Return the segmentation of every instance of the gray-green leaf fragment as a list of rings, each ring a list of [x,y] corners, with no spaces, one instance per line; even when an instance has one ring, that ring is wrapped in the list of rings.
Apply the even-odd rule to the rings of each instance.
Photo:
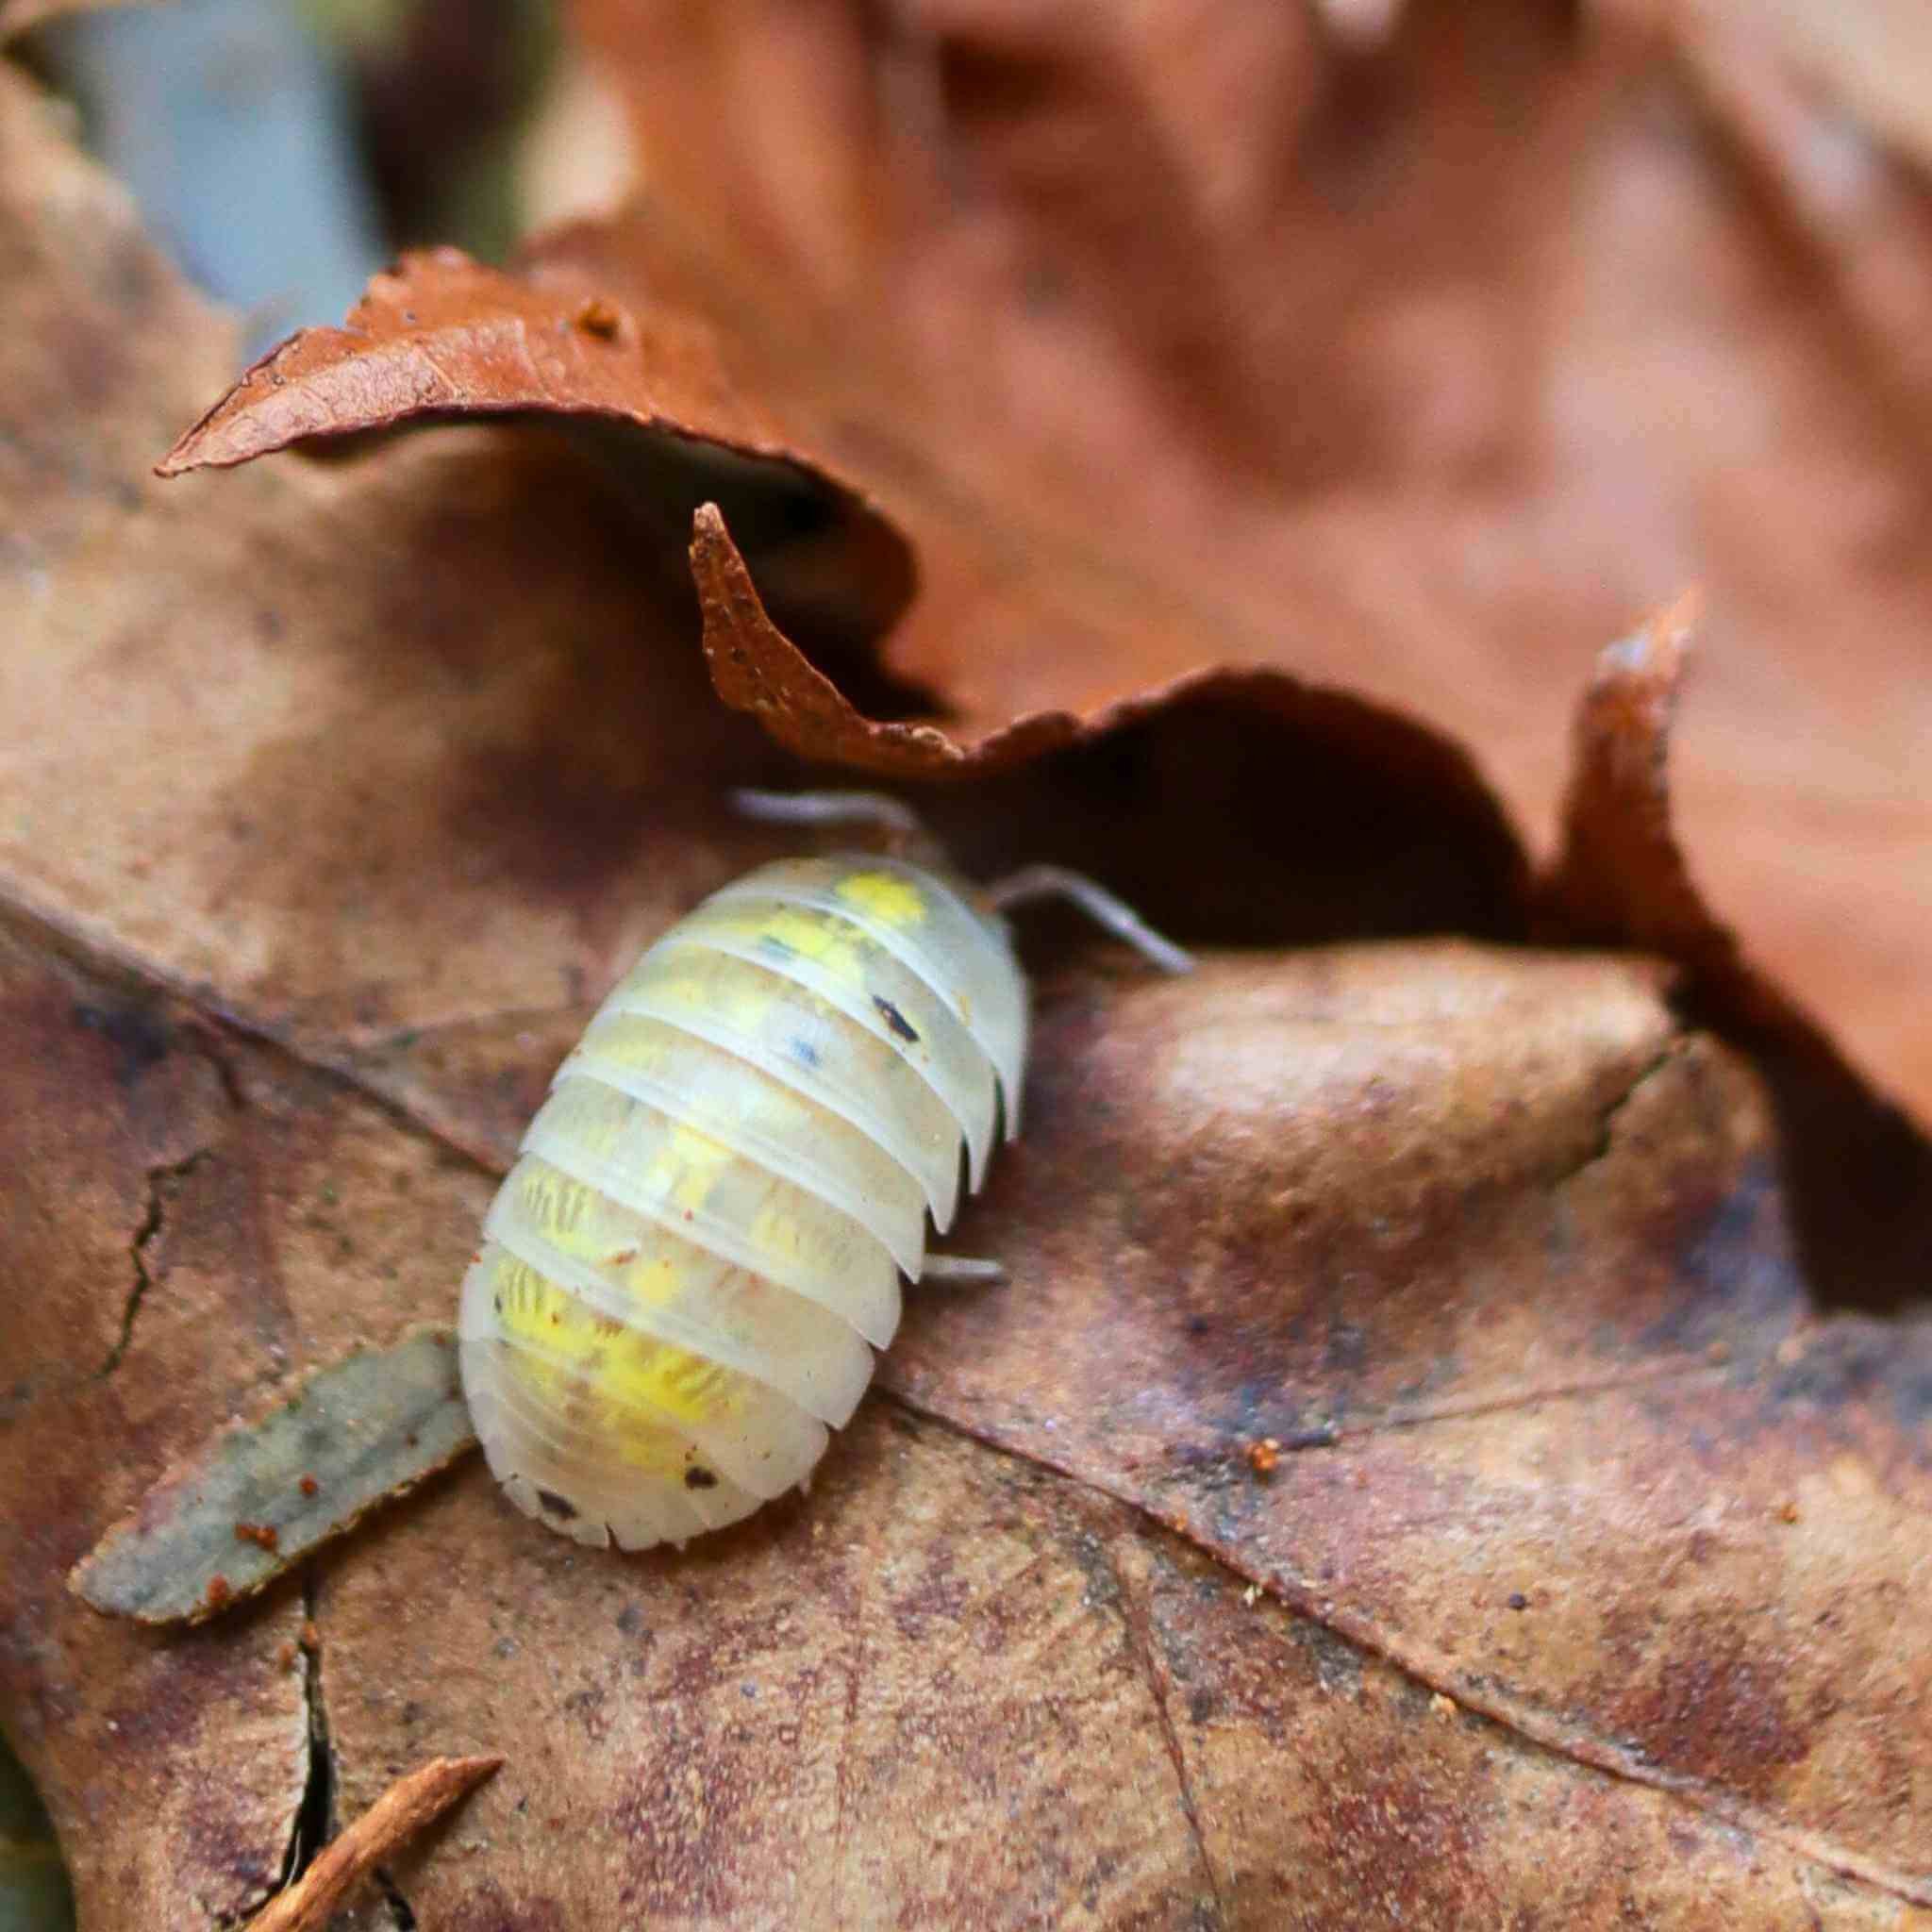
[[[380,1503],[406,1491],[467,1451],[475,1442],[458,1384],[454,1339],[447,1329],[424,1327],[385,1350],[359,1348],[310,1375],[290,1398],[258,1422],[224,1429],[197,1457],[169,1472],[73,1572],[70,1587],[96,1609],[151,1623],[197,1622],[258,1591]]]

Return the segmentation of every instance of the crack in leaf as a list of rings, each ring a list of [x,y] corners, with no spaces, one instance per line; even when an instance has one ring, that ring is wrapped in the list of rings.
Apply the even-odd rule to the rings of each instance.
[[[1381,1415],[1345,1423],[1327,1421],[1269,1439],[1270,1447],[1278,1454],[1300,1454],[1337,1447],[1344,1442],[1370,1440],[1392,1432],[1424,1428],[1434,1424],[1516,1412],[1557,1402],[1583,1399],[1629,1389],[1721,1380],[1725,1371],[1706,1357],[1690,1355],[1646,1369],[1592,1378],[1525,1386],[1434,1404],[1392,1407]],[[948,1420],[942,1413],[923,1407],[911,1398],[888,1391],[889,1399],[900,1400],[914,1412],[943,1424]]]
[[[1334,1424],[1279,1440],[1282,1452],[1317,1449],[1395,1431],[1417,1429],[1437,1424],[1511,1413],[1555,1402],[1579,1400],[1635,1388],[1722,1380],[1725,1370],[1693,1355],[1628,1374],[1527,1387],[1454,1401],[1392,1409],[1380,1417],[1359,1423]]]
[[[851,1759],[856,1739],[865,1657],[865,1607],[862,1599],[856,1604],[852,1623],[854,1648],[848,1666],[841,1735],[835,1771],[835,1811],[832,1840],[832,1860],[835,1881],[843,1892],[843,1855]],[[867,1578],[862,1569],[858,1579],[862,1592]]]
[[[412,1025],[362,1029],[346,1027],[338,1035],[346,1050],[360,1055],[407,1052],[419,1043],[475,1030],[501,1026],[544,1024],[566,1017],[588,1018],[595,1009],[595,1000],[576,999],[532,1007],[487,1008],[426,1017]]]
[[[406,1131],[487,1174],[501,1177],[509,1163],[489,1149],[472,1145],[375,1082],[349,1058],[337,1058],[319,1052],[220,1000],[208,986],[155,970],[152,963],[12,893],[0,892],[0,921],[25,938],[50,943],[56,952],[87,971],[175,999],[214,1035],[242,1041],[312,1074],[319,1074],[372,1105]],[[218,1052],[207,1041],[200,1043],[221,1078],[225,1091],[242,1105],[235,1075]]]
[[[155,1281],[147,1258],[147,1250],[164,1228],[167,1201],[186,1177],[214,1155],[211,1147],[201,1147],[178,1160],[151,1167],[147,1172],[147,1207],[128,1249],[135,1275],[124,1307],[120,1333],[95,1376],[103,1380],[117,1370],[130,1347],[139,1311]]]
[[[418,1920],[408,1899],[386,1868],[377,1867],[372,1876],[384,1900],[397,1932],[416,1932]]]
[[[1621,1091],[1605,1104],[1598,1115],[1594,1136],[1589,1148],[1578,1158],[1560,1166],[1544,1184],[1553,1192],[1566,1186],[1612,1153],[1617,1123],[1648,1082],[1689,1051],[1690,1038],[1681,1028],[1674,1031],[1662,1045],[1637,1070]]]
[[[1181,1807],[1213,1901],[1216,1925],[1230,1924],[1226,1899],[1207,1842],[1183,1747],[1174,1721],[1143,1612],[1110,1550],[1103,1546],[1099,1555],[1112,1579],[1117,1611],[1155,1708],[1166,1749],[1176,1778]]]
[[[283,1862],[278,1888],[285,1889],[300,1877],[333,1835],[336,1777],[324,1683],[321,1643],[316,1633],[317,1582],[313,1568],[304,1572],[302,1594],[303,1624],[301,1647],[308,1752],[307,1779],[291,1823],[289,1845]]]

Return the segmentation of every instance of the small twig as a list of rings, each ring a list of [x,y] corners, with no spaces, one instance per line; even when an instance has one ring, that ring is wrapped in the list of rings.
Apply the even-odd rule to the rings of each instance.
[[[437,1757],[398,1781],[363,1814],[325,1846],[295,1884],[274,1897],[250,1924],[250,1932],[320,1932],[354,1886],[502,1765],[502,1757]]]

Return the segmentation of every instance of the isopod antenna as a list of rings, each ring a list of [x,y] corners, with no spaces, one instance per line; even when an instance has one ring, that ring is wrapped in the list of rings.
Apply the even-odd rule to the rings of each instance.
[[[1004,912],[1019,905],[1048,899],[1059,899],[1071,904],[1105,931],[1132,947],[1159,971],[1172,974],[1185,974],[1194,970],[1194,957],[1147,924],[1127,904],[1091,877],[1065,868],[1044,863],[1026,866],[984,890],[986,897],[995,910]]]
[[[1003,913],[1021,905],[1054,899],[1068,902],[1107,933],[1130,946],[1158,970],[1174,975],[1191,973],[1195,964],[1192,955],[1153,928],[1121,898],[1088,875],[1056,865],[1036,862],[982,890],[990,908]],[[938,842],[912,808],[889,793],[835,790],[785,792],[745,788],[731,792],[733,807],[745,817],[766,822],[812,825],[864,824],[883,830],[896,841],[918,841],[938,852]]]
[[[729,793],[734,808],[744,817],[764,822],[812,825],[868,824],[905,838],[928,836],[924,823],[909,807],[887,793],[853,790],[832,790],[789,792],[741,787]]]

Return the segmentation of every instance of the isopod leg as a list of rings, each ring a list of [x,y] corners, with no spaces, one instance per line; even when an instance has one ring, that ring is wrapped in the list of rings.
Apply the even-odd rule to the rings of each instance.
[[[964,1284],[1003,1282],[1008,1276],[1003,1264],[996,1260],[929,1253],[923,1262],[920,1279],[955,1282]]]

